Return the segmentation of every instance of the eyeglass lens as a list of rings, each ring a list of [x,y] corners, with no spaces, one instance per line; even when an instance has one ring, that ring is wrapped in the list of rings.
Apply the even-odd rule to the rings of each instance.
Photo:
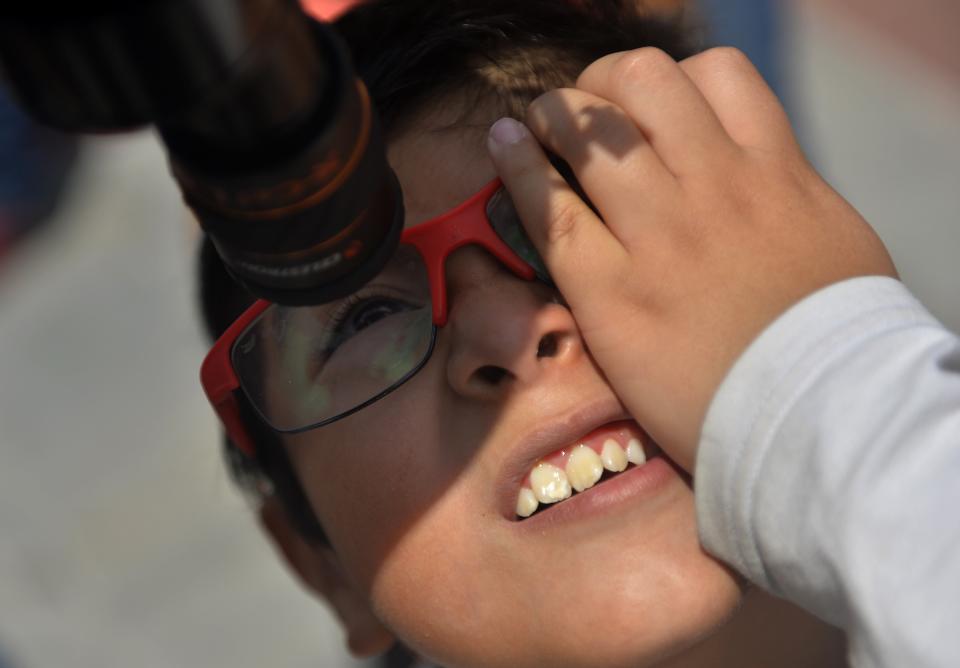
[[[424,361],[431,346],[433,331],[430,289],[426,268],[415,249],[402,246],[382,272],[357,292],[330,303],[307,307],[270,306],[236,341],[232,354],[233,364],[245,392],[265,420],[277,431],[295,431],[315,426],[350,411],[397,385]]]
[[[306,307],[271,306],[236,339],[231,356],[243,390],[265,421],[280,432],[302,431],[333,420],[363,406],[402,384],[424,364],[432,349],[434,333],[429,279],[423,260],[414,247],[402,245],[382,272],[357,292],[328,304]],[[496,233],[522,259],[531,265],[539,279],[551,283],[545,266],[527,236],[505,190],[501,188],[487,203],[487,217]]]

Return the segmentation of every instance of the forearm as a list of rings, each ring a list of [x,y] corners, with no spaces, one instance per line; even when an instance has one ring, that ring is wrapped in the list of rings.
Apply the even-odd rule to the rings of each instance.
[[[849,632],[856,665],[899,666],[960,666],[960,531],[955,513],[960,506],[960,341],[938,323],[893,279],[866,278],[835,285],[801,302],[767,329],[739,360],[716,395],[705,422],[695,475],[699,522],[704,545],[760,585],[790,599]]]

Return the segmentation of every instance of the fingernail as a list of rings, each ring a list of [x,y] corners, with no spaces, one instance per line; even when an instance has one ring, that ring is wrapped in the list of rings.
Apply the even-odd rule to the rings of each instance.
[[[509,117],[503,117],[493,124],[490,130],[490,138],[496,143],[502,145],[511,145],[517,143],[529,135],[528,131],[523,124]]]

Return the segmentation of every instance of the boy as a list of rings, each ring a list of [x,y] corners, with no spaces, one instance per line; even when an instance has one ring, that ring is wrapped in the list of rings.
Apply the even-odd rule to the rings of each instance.
[[[681,28],[644,18],[630,2],[388,0],[361,6],[337,22],[385,125],[391,163],[403,187],[407,224],[403,247],[382,275],[349,298],[311,309],[285,309],[259,304],[225,335],[215,352],[229,363],[244,433],[232,433],[231,460],[257,496],[264,526],[306,586],[327,599],[343,620],[351,650],[364,656],[383,652],[396,640],[442,665],[842,666],[844,649],[839,633],[793,608],[744,587],[740,580],[698,546],[691,485],[629,416],[592,360],[568,309],[546,276],[516,238],[504,237],[508,249],[483,236],[485,228],[510,227],[509,204],[493,181],[496,175],[484,148],[488,126],[502,115],[521,117],[527,104],[545,90],[570,85],[585,66],[607,53],[649,45],[680,59],[689,53]],[[203,255],[203,306],[212,332],[219,337],[250,301],[233,285],[207,247]],[[468,230],[472,244],[431,253],[443,225]]]

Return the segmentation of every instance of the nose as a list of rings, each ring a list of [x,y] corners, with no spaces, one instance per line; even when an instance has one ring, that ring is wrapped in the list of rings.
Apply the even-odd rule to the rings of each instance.
[[[446,361],[448,382],[455,391],[469,398],[495,401],[512,388],[534,384],[545,375],[572,363],[584,354],[584,347],[571,312],[559,301],[556,291],[547,285],[518,278],[498,263],[496,259],[478,247],[470,246],[458,250],[447,259],[446,270],[449,314],[445,334],[449,341],[449,353]]]

